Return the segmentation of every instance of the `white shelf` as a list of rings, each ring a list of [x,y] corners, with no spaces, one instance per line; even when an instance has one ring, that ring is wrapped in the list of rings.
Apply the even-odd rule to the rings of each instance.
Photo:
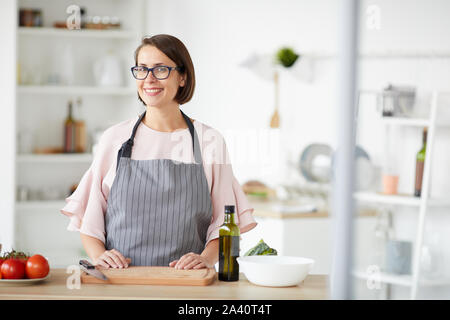
[[[59,28],[43,27],[18,27],[18,36],[27,36],[56,37],[71,37],[92,38],[97,39],[101,38],[112,39],[135,39],[137,34],[130,31],[124,30],[96,30],[88,29],[72,30]]]
[[[17,201],[16,204],[16,210],[22,211],[26,210],[28,211],[32,210],[41,211],[51,210],[52,211],[58,210],[64,207],[65,203],[65,199],[60,199],[62,200],[43,201],[45,200],[33,201]]]
[[[353,272],[353,275],[358,278],[361,279],[367,280],[368,279],[378,280],[382,283],[394,284],[396,285],[407,286],[411,286],[412,284],[412,279],[411,275],[398,275],[381,272],[377,275],[373,274],[369,274],[363,271],[358,270]]]
[[[107,87],[87,86],[83,86],[43,85],[19,85],[17,92],[20,94],[66,94],[70,95],[74,94],[83,95],[129,95],[136,94],[136,88],[132,87]]]
[[[420,206],[420,197],[415,197],[411,195],[386,195],[378,193],[370,192],[354,192],[354,198],[359,201],[377,203],[384,204],[399,205],[416,206]]]
[[[411,287],[413,283],[411,275],[404,275],[390,274],[385,272],[381,272],[377,275],[373,274],[368,275],[365,271],[357,270],[353,272],[353,276],[360,279],[367,280],[370,278],[372,280],[378,280],[382,283]],[[418,283],[422,286],[450,286],[450,279],[446,278],[441,278],[433,280],[427,279],[421,279]]]
[[[446,59],[450,58],[450,51],[440,50],[424,50],[420,51],[416,50],[407,50],[409,51],[401,50],[387,50],[383,51],[369,50],[365,50],[358,53],[358,59]],[[302,57],[308,57],[314,59],[338,59],[338,53],[334,52],[306,52],[304,51],[300,53]]]
[[[389,117],[382,117],[382,120],[384,124],[392,125],[405,126],[428,127],[432,124],[431,123],[429,119],[413,118],[390,117]]]
[[[18,154],[17,159],[18,163],[90,163],[93,159],[93,155],[89,153],[77,153],[73,154]]]
[[[424,58],[428,59],[433,58],[450,58],[450,51],[442,50],[385,50],[381,51],[373,50],[366,50],[359,53],[358,58],[392,59],[415,59]]]
[[[410,195],[388,195],[372,192],[354,192],[354,199],[359,201],[366,202],[391,205],[397,205],[414,206],[419,207],[423,199]],[[446,199],[436,199],[432,198],[428,200],[428,205],[436,207],[443,206],[450,206],[450,200]]]

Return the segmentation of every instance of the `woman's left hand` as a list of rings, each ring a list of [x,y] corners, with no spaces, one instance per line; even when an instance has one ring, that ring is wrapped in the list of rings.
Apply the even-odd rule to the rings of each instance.
[[[184,255],[179,259],[173,261],[169,263],[169,267],[173,267],[176,269],[186,269],[184,270],[191,269],[211,268],[215,267],[206,258],[198,254],[190,252]]]

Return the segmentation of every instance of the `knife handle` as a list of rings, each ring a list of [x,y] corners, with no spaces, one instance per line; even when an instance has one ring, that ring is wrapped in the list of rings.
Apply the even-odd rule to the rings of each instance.
[[[95,266],[91,264],[91,263],[86,260],[81,260],[80,259],[79,264],[87,269],[95,269]]]

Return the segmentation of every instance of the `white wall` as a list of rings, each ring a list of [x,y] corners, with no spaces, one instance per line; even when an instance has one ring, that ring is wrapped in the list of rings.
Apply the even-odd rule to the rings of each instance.
[[[15,130],[16,122],[14,109],[16,96],[15,88],[16,60],[16,41],[15,32],[11,31],[15,30],[17,15],[15,1],[7,1],[2,4],[0,12],[0,30],[10,30],[11,32],[2,32],[2,48],[0,52],[0,105],[2,109],[2,115],[0,118],[1,137],[0,148],[1,152],[0,163],[0,215],[1,219],[0,228],[0,242],[3,246],[3,249],[9,250],[13,245],[14,215],[15,189]]]
[[[194,0],[190,1],[149,1],[147,34],[168,33],[179,37],[189,49],[196,69],[197,85],[194,99],[183,108],[187,113],[216,128],[225,135],[233,162],[236,176],[241,183],[251,178],[261,178],[271,185],[281,181],[281,176],[290,175],[279,171],[285,166],[286,154],[264,152],[267,140],[277,139],[277,133],[269,132],[269,123],[274,107],[274,87],[272,82],[263,80],[239,65],[252,54],[271,54],[284,45],[289,45],[301,52],[306,51],[331,52],[336,46],[334,32],[336,1],[258,1],[218,1]],[[303,147],[312,142],[331,142],[333,129],[334,70],[329,60],[317,65],[315,85],[301,83],[285,72],[280,75],[280,107],[282,147],[292,151],[292,157],[298,158]],[[251,134],[259,137],[257,146]],[[262,156],[252,157],[259,149]],[[240,154],[246,150],[245,159]],[[272,140],[274,148],[277,140]]]
[[[149,2],[147,25],[147,34],[168,33],[179,37],[190,50],[196,69],[198,84],[194,98],[184,109],[188,114],[218,129],[225,134],[237,179],[242,183],[251,178],[257,178],[271,185],[291,180],[300,182],[300,176],[286,164],[289,160],[296,162],[305,146],[313,142],[334,144],[334,114],[336,106],[335,59],[315,59],[314,81],[310,83],[300,82],[287,73],[281,74],[280,97],[281,136],[267,130],[274,105],[273,85],[238,65],[252,53],[265,54],[273,53],[283,45],[290,45],[300,52],[312,52],[326,55],[336,53],[335,25],[338,1],[331,0],[311,1],[228,0],[224,1],[190,0],[155,0]],[[361,28],[360,49],[362,53],[385,53],[389,51],[421,54],[429,52],[450,53],[450,2],[445,0],[426,1],[422,0],[365,0],[360,5]],[[361,60],[359,86],[364,89],[379,90],[388,82],[417,86],[418,106],[425,113],[429,107],[429,97],[433,89],[450,91],[450,60],[448,56],[434,59],[419,57],[403,59],[366,57]],[[421,144],[420,129],[407,129],[398,135],[400,187],[401,192],[412,192],[415,161],[414,157]],[[440,130],[437,134],[436,147],[439,151],[433,159],[432,196],[446,196],[450,190],[449,149],[450,131]],[[378,166],[382,161],[383,149],[376,125],[369,116],[375,109],[374,100],[366,97],[360,106],[369,115],[359,133],[358,139]],[[432,235],[438,251],[442,252],[444,267],[450,265],[450,249],[444,246],[450,239],[444,231],[450,226],[450,218],[445,211],[429,214],[424,243],[430,243]],[[265,154],[269,158],[269,166],[262,166],[265,157],[258,157],[255,163],[241,162],[235,136],[245,143],[249,131],[261,140],[280,139],[279,151],[273,141],[264,145],[273,148],[275,155]],[[417,211],[398,210],[394,221],[398,238],[413,239],[416,229]],[[377,5],[380,10],[380,29],[371,29],[366,26],[368,5]],[[432,297],[433,291],[421,290],[425,297]],[[407,293],[397,290],[397,297],[408,297]],[[247,144],[247,150],[258,151],[254,146]],[[439,291],[440,298],[446,291]],[[441,106],[450,108],[448,103]]]

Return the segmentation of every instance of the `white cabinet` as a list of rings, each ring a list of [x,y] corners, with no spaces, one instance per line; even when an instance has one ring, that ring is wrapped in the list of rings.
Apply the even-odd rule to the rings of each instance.
[[[17,145],[15,186],[16,190],[14,249],[42,253],[51,258],[52,267],[63,266],[71,262],[76,262],[76,257],[84,254],[78,233],[66,231],[69,219],[60,213],[64,200],[69,194],[71,186],[78,183],[92,161],[93,135],[114,124],[134,116],[143,111],[144,107],[137,99],[137,92],[129,69],[134,63],[134,51],[143,35],[145,4],[143,0],[91,1],[78,1],[76,5],[86,8],[86,16],[117,17],[121,25],[119,29],[103,30],[78,30],[58,29],[53,27],[54,21],[65,21],[69,15],[65,12],[72,2],[55,0],[39,0],[35,1],[19,0],[17,4],[17,14],[21,8],[41,9],[43,27],[16,27],[17,43],[16,126]],[[85,154],[33,154],[34,148],[63,147],[63,125],[68,112],[68,100],[74,101],[74,118],[85,122],[88,136],[88,148]],[[118,58],[123,80],[121,86],[97,86],[93,64],[108,53]],[[79,109],[75,103],[79,98],[82,103]],[[70,74],[70,82],[63,77]]]

